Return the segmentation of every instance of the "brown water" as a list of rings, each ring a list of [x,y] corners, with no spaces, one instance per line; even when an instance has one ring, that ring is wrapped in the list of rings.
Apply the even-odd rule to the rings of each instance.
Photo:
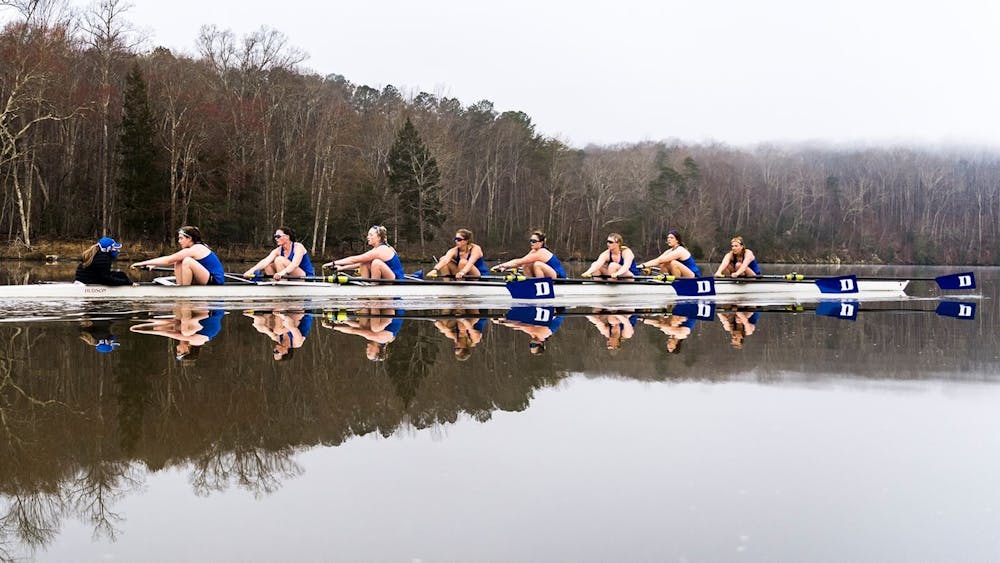
[[[180,561],[976,561],[1000,558],[1000,408],[996,269],[978,269],[980,290],[961,301],[977,306],[973,321],[935,315],[938,299],[863,304],[854,321],[817,315],[812,306],[723,310],[691,327],[664,311],[644,313],[557,310],[561,324],[518,322],[523,311],[405,311],[332,311],[309,305],[261,311],[259,305],[129,307],[82,305],[55,311],[0,305],[0,317],[44,316],[49,320],[0,322],[0,551],[5,556],[57,561]]]

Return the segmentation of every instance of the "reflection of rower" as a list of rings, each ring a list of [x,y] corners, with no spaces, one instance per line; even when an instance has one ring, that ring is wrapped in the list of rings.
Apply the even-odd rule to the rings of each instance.
[[[145,323],[138,324],[131,327],[131,332],[164,336],[178,341],[176,348],[176,360],[192,362],[197,359],[201,347],[215,337],[221,330],[222,318],[226,312],[219,309],[209,309],[193,308],[188,305],[180,305],[175,310],[172,318],[158,319]]]
[[[245,316],[253,318],[253,324],[254,328],[274,341],[273,355],[275,361],[283,361],[292,357],[294,350],[302,347],[312,327],[313,317],[302,311],[284,313],[277,310],[268,314],[255,314],[251,312],[244,312]]]
[[[564,319],[556,314],[554,309],[550,307],[515,307],[510,309],[503,319],[493,319],[494,323],[509,327],[528,334],[531,338],[529,349],[532,354],[540,354],[545,352],[545,342],[558,331]]]
[[[444,335],[454,342],[454,354],[457,361],[464,361],[471,357],[472,350],[482,339],[487,320],[481,317],[478,310],[459,310],[454,312],[457,318],[442,319],[435,321],[435,327]]]
[[[753,334],[760,316],[760,312],[742,311],[734,311],[726,313],[722,312],[718,313],[718,318],[725,330],[730,333],[731,340],[731,344],[734,349],[741,349],[745,338]]]
[[[607,314],[605,315],[587,315],[587,319],[596,327],[607,340],[607,349],[613,351],[620,349],[624,340],[630,339],[634,334],[634,326],[638,319],[637,315],[619,314]]]
[[[697,317],[687,317],[676,315],[671,315],[667,317],[644,318],[642,322],[657,328],[667,335],[667,351],[670,353],[680,353],[683,341],[689,337],[696,324]]]
[[[404,311],[386,310],[375,311],[364,309],[358,312],[359,318],[338,321],[332,328],[346,334],[352,334],[364,337],[368,341],[366,345],[366,356],[371,361],[385,361],[388,356],[387,344],[393,342],[402,326]]]

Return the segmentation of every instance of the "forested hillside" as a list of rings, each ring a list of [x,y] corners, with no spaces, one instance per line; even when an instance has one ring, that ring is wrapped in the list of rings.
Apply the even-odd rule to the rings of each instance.
[[[743,235],[762,260],[843,260],[915,263],[996,264],[1000,255],[1000,155],[966,149],[947,151],[911,148],[815,149],[766,146],[750,149],[659,140],[612,146],[572,147],[536,128],[527,113],[496,110],[490,100],[471,101],[351,83],[350,77],[306,71],[304,57],[281,32],[266,29],[241,37],[215,27],[204,27],[191,56],[141,46],[130,31],[124,2],[104,0],[88,13],[68,14],[33,0],[2,0],[0,7],[0,236],[7,244],[29,246],[43,239],[92,239],[106,232],[126,241],[169,242],[178,225],[198,224],[211,244],[264,246],[277,225],[289,225],[316,255],[329,256],[360,248],[367,226],[385,223],[402,255],[414,258],[441,255],[456,228],[471,228],[490,256],[525,251],[528,231],[537,227],[549,233],[548,246],[560,255],[591,257],[603,249],[603,236],[617,230],[642,257],[663,249],[665,231],[677,228],[700,261],[720,259],[732,235]],[[618,103],[629,104],[625,88]]]

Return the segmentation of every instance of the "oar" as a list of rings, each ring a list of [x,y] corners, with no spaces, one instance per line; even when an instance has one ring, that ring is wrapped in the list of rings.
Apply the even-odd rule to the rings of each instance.
[[[735,282],[796,282],[819,283],[823,280],[839,280],[850,277],[856,280],[867,281],[933,281],[943,290],[964,290],[977,288],[974,272],[965,272],[934,277],[903,277],[881,276],[844,276],[832,277],[808,275],[793,272],[788,274],[776,275],[767,275],[755,277],[727,278],[719,278],[718,282],[724,280]]]

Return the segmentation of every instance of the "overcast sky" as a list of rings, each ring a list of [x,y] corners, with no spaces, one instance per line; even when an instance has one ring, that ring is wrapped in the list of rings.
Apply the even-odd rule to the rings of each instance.
[[[193,54],[198,27],[209,23],[241,35],[265,25],[283,33],[310,57],[303,66],[321,74],[339,73],[351,82],[376,87],[392,84],[405,93],[424,91],[457,98],[465,105],[489,98],[499,111],[520,110],[531,116],[539,133],[560,138],[575,146],[668,139],[690,142],[717,141],[738,145],[769,142],[984,144],[1000,148],[1000,0],[825,0],[610,0],[603,2],[551,0],[444,0],[267,1],[257,0],[135,0],[127,18],[151,34],[150,43]]]

